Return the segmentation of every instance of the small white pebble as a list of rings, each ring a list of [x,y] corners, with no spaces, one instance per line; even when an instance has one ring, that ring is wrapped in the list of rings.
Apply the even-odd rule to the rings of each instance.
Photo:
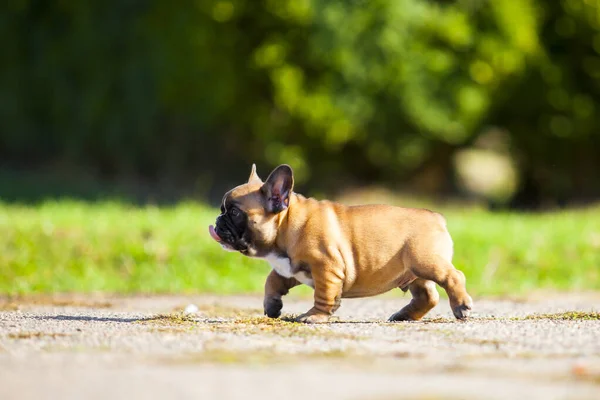
[[[185,307],[184,312],[186,314],[193,314],[198,312],[199,310],[198,306],[197,306],[194,304],[190,304]]]

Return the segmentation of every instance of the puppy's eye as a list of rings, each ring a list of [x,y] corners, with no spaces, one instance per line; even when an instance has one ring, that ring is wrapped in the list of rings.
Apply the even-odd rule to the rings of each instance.
[[[234,217],[236,217],[240,215],[239,212],[240,211],[236,208],[232,208],[231,211],[231,215]]]

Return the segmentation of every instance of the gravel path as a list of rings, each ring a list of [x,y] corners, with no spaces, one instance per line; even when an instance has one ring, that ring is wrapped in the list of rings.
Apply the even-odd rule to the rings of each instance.
[[[312,326],[265,319],[260,311],[261,297],[220,297],[200,296],[178,297],[65,297],[16,299],[0,299],[0,399],[81,398],[94,399],[147,398],[244,399],[277,397],[288,399],[326,398],[330,399],[465,398],[503,399],[599,399],[600,392],[600,295],[548,295],[525,301],[477,300],[475,316],[467,322],[455,322],[445,301],[435,308],[422,323],[384,323],[386,318],[409,301],[409,296],[392,296],[344,301],[334,323]],[[308,299],[288,298],[284,300],[284,313],[297,315],[311,307]],[[199,311],[191,314],[181,313],[189,303],[196,305]]]

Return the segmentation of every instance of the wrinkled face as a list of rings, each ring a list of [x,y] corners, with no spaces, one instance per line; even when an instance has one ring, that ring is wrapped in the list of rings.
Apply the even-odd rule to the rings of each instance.
[[[238,251],[247,256],[258,257],[266,256],[272,250],[277,235],[278,215],[288,207],[293,181],[290,168],[286,166],[274,170],[264,184],[256,174],[254,166],[248,183],[241,185],[227,192],[223,198],[221,206],[221,213],[216,220],[215,227],[209,226],[209,232],[212,238],[221,244],[224,249],[231,251]]]
[[[260,214],[264,214],[264,209],[260,201],[260,187],[263,185],[250,184],[246,184],[237,187],[226,194],[223,199],[221,206],[221,214],[217,217],[215,229],[210,229],[211,236],[221,244],[224,249],[232,251],[238,251],[245,255],[256,256],[260,256],[260,252],[256,245],[263,241],[263,236],[260,231],[257,221],[262,221]]]
[[[224,201],[221,207],[221,213],[216,220],[216,227],[214,231],[224,248],[247,253],[250,240],[248,228],[248,218],[246,213],[242,210],[238,204],[231,202]]]

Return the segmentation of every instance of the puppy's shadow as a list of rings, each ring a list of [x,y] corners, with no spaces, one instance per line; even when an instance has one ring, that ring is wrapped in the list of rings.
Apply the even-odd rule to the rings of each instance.
[[[32,318],[40,320],[48,320],[71,321],[101,322],[111,322],[128,323],[145,321],[153,319],[149,317],[133,318],[107,317],[84,316],[66,315],[55,315],[51,316],[33,316]]]
[[[106,322],[129,323],[152,321],[157,320],[156,316],[141,317],[137,318],[125,317],[100,317],[92,316],[70,315],[49,315],[47,316],[33,316],[30,318],[41,320],[75,321],[94,322]],[[457,322],[450,319],[440,318],[434,318],[416,322],[410,321],[401,322],[401,323],[384,320],[351,320],[335,319],[323,324],[317,324],[320,325],[356,324],[400,324],[407,323],[411,324],[418,323],[452,323]],[[219,319],[207,318],[205,319],[199,319],[194,322],[204,324],[219,324],[235,322],[235,319]],[[289,323],[296,323],[294,315],[285,315],[280,318],[280,322]]]

